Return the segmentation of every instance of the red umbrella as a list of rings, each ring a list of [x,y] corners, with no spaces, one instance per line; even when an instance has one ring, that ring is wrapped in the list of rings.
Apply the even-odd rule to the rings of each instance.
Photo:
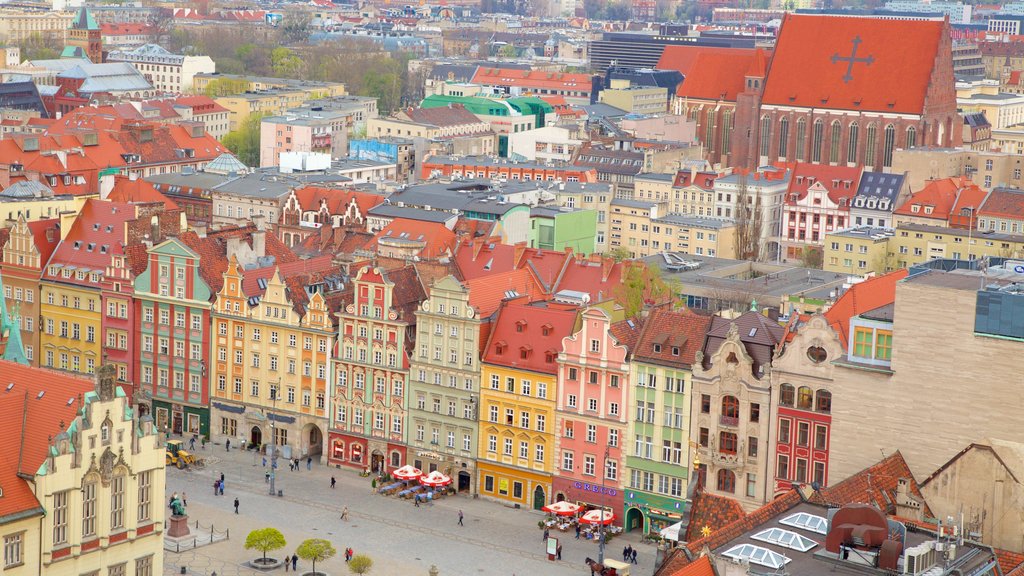
[[[423,474],[421,470],[411,465],[406,465],[393,472],[393,476],[401,480],[414,480],[420,478]]]
[[[546,512],[552,513],[558,516],[574,516],[579,510],[581,506],[566,501],[561,501],[550,504],[543,507],[542,510]]]
[[[581,516],[579,521],[585,524],[602,525],[609,525],[614,521],[615,517],[614,513],[607,510],[595,509],[587,512],[582,516]]]
[[[425,476],[421,476],[419,479],[420,483],[428,487],[439,487],[446,486],[452,483],[452,481],[450,477],[436,470]]]

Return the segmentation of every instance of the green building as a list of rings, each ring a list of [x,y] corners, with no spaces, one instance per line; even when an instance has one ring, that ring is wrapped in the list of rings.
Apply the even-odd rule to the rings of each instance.
[[[689,507],[687,498],[690,461],[689,431],[691,368],[711,321],[711,316],[702,316],[686,311],[654,309],[646,320],[633,351],[631,371],[630,422],[627,441],[630,452],[626,459],[627,483],[624,500],[624,526],[627,531],[640,530],[653,533],[682,520]]]
[[[563,252],[565,248],[572,248],[575,253],[590,254],[596,251],[595,239],[597,234],[597,211],[592,209],[577,209],[566,207],[540,206],[531,209],[529,247]]]

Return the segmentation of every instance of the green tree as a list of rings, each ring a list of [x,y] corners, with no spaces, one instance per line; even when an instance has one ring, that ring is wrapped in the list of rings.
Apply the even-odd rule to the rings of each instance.
[[[242,79],[226,78],[217,78],[207,83],[204,90],[204,95],[211,97],[225,96],[239,94],[245,92],[248,85],[247,81]]]
[[[54,59],[59,58],[60,52],[52,47],[55,45],[51,38],[44,38],[40,33],[32,33],[30,36],[19,43],[20,52],[22,60],[33,60]]]
[[[245,550],[260,550],[263,554],[263,560],[265,561],[267,557],[267,552],[280,549],[286,547],[286,540],[280,531],[271,527],[252,530],[247,537],[244,546]]]
[[[352,557],[349,562],[348,567],[351,572],[357,574],[366,574],[370,572],[373,562],[371,558],[365,555],[360,554]]]
[[[623,263],[624,269],[621,283],[614,292],[615,299],[624,309],[625,317],[629,318],[637,315],[647,305],[656,305],[663,304],[672,300],[674,296],[671,287],[662,279],[660,267],[654,266],[649,266],[639,261],[629,261]]]
[[[607,255],[617,262],[622,262],[622,261],[630,259],[631,256],[629,251],[622,247],[617,247],[608,252]]]
[[[821,269],[823,264],[823,254],[822,249],[818,248],[808,247],[803,250],[801,254],[801,260],[804,267],[809,268]]]
[[[375,69],[366,71],[363,77],[363,95],[375,97],[378,101],[378,109],[381,114],[389,114],[399,107],[402,90],[401,82],[397,73],[390,71],[379,71]]]
[[[303,541],[296,550],[296,554],[303,559],[312,562],[313,574],[316,575],[316,562],[320,561],[324,561],[336,555],[336,550],[328,540],[314,538]]]
[[[274,48],[271,52],[271,62],[274,73],[276,76],[293,78],[301,75],[304,65],[303,61],[289,49],[282,46]]]
[[[512,44],[506,44],[497,52],[500,57],[509,59],[514,58],[518,55],[515,46]]]
[[[258,166],[260,161],[260,135],[262,114],[252,114],[245,119],[237,130],[230,132],[223,137],[222,142],[239,160],[248,166]]]

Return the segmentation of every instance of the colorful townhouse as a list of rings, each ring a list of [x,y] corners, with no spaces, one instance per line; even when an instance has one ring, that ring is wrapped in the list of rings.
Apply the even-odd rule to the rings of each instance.
[[[40,290],[40,280],[43,269],[60,240],[60,232],[57,219],[39,220],[30,223],[22,216],[9,229],[9,237],[3,247],[0,269],[3,278],[4,290],[3,296],[8,312],[20,322],[23,352],[31,366],[38,367],[40,362],[39,347],[41,328],[39,324],[41,295]]]
[[[622,525],[623,495],[625,464],[624,440],[628,421],[629,363],[629,348],[639,334],[640,325],[632,320],[613,322],[613,314],[599,304],[582,311],[576,331],[563,339],[558,364],[555,431],[556,435],[555,474],[552,482],[553,500],[574,502],[589,508],[604,508],[617,525]]]
[[[159,430],[179,434],[210,436],[209,397],[209,366],[211,313],[211,289],[201,277],[200,270],[202,264],[200,255],[177,238],[172,238],[147,249],[145,270],[135,279],[133,321],[128,341],[134,341],[137,358],[133,378],[141,392],[142,405],[148,405]],[[124,304],[109,299],[107,314],[125,315]],[[122,332],[109,330],[106,337],[110,340],[123,338]]]
[[[42,275],[40,317],[44,323],[40,337],[41,366],[90,375],[102,361],[103,343],[101,338],[104,316],[102,294],[105,280],[115,255],[123,256],[127,235],[128,223],[136,217],[136,205],[89,199],[79,215],[61,215],[61,240],[46,266]],[[116,367],[119,375],[127,376],[127,367]]]
[[[628,531],[638,530],[654,533],[682,519],[689,505],[686,500],[691,466],[689,437],[692,369],[712,317],[688,312],[654,308],[645,320],[631,352],[630,383],[627,436],[624,440],[627,449],[624,497],[624,528]]]
[[[551,494],[554,462],[558,359],[563,339],[572,333],[578,312],[576,307],[549,302],[530,302],[524,297],[504,301],[499,311],[482,356],[481,383],[480,449],[478,463],[478,493],[505,503],[539,509],[548,503]]]
[[[223,437],[258,446],[273,442],[280,447],[284,458],[314,457],[322,454],[324,434],[329,416],[330,355],[333,344],[333,323],[316,279],[296,274],[307,264],[315,268],[324,258],[244,270],[233,257],[223,275],[224,281],[213,306],[214,346],[210,415],[214,427]],[[299,282],[287,282],[294,276]]]
[[[353,292],[350,301],[338,315],[338,339],[334,369],[335,379],[332,420],[328,438],[329,444],[328,463],[373,471],[390,470],[400,467],[406,462],[407,389],[412,341],[416,326],[415,311],[427,296],[414,266],[389,271],[363,265],[352,282]]]
[[[408,423],[406,430],[406,442],[410,451],[408,459],[414,466],[426,472],[440,469],[451,477],[459,491],[475,492],[478,426],[477,421],[480,376],[479,351],[485,325],[478,308],[473,305],[469,288],[451,275],[436,281],[430,289],[430,295],[416,314],[416,351],[410,360]]]
[[[850,209],[858,189],[862,171],[861,166],[833,166],[798,163],[794,169],[786,195],[783,211],[782,231],[784,235],[782,242],[784,260],[799,260],[807,249],[819,249],[823,245],[826,234],[849,227],[850,221]]]

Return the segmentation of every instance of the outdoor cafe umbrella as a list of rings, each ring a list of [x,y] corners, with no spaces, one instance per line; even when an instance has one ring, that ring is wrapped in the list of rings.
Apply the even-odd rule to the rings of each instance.
[[[544,506],[542,510],[549,513],[552,513],[558,516],[574,516],[579,510],[581,506],[565,501],[560,501]]]
[[[439,487],[446,486],[452,483],[452,481],[450,477],[436,470],[426,475],[419,478],[421,484],[428,487]]]
[[[394,477],[400,480],[414,480],[419,478],[424,475],[421,470],[411,465],[406,465],[392,472]]]
[[[601,525],[599,524],[609,525],[614,521],[615,517],[614,513],[607,510],[595,509],[587,512],[582,516],[580,518],[580,523],[586,524]]]

